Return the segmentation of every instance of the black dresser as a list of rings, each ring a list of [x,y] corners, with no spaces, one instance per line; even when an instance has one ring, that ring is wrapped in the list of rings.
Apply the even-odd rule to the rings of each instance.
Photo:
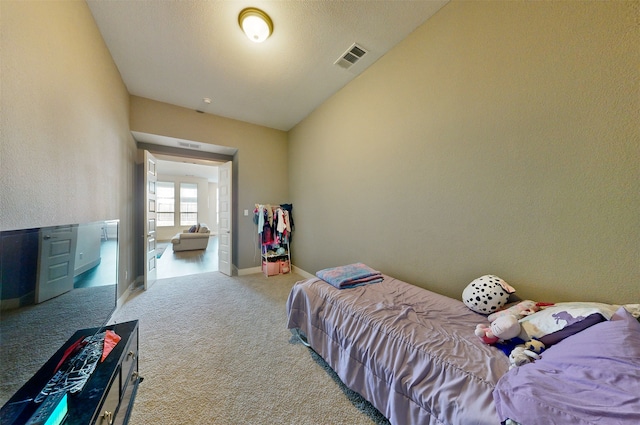
[[[16,392],[0,411],[0,424],[5,425],[21,425],[27,423],[39,406],[33,401],[53,375],[56,368],[67,350],[82,337],[93,335],[99,331],[111,330],[122,338],[103,362],[98,363],[82,390],[75,394],[68,394],[68,413],[63,425],[102,425],[127,424],[130,416],[138,386],[142,381],[138,368],[138,320],[111,325],[104,328],[85,329],[76,331],[68,340],[22,388]]]

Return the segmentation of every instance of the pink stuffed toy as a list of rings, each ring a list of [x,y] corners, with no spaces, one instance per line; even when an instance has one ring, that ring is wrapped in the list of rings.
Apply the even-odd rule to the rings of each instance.
[[[499,338],[493,335],[488,325],[486,324],[477,324],[475,331],[475,335],[479,337],[485,344],[492,345],[498,342]]]
[[[484,343],[491,345],[500,340],[507,340],[515,337],[519,335],[521,328],[517,318],[513,315],[503,315],[494,320],[490,325],[482,324],[478,324],[474,332]]]
[[[540,309],[539,305],[535,302],[530,300],[526,300],[521,302],[506,309],[495,312],[489,315],[488,318],[489,322],[492,322],[501,316],[510,314],[516,316],[517,319],[520,319],[525,316],[532,314]]]

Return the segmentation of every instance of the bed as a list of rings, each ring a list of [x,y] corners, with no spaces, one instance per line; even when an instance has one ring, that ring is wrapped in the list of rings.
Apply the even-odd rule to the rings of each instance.
[[[287,302],[288,328],[298,333],[305,343],[322,357],[348,387],[363,396],[394,425],[418,424],[483,425],[504,423],[508,420],[527,425],[538,423],[587,424],[640,424],[640,329],[640,324],[623,309],[615,319],[592,326],[589,330],[604,331],[613,336],[603,339],[612,345],[606,348],[584,330],[580,341],[557,344],[546,351],[541,360],[511,370],[508,356],[498,348],[483,343],[473,332],[477,324],[487,320],[486,316],[473,312],[462,302],[415,286],[383,274],[380,282],[340,289],[319,278],[311,278],[294,284]],[[566,393],[564,382],[577,385],[582,393],[559,400],[555,393]],[[596,407],[587,413],[583,408],[585,397],[597,399]],[[585,368],[597,367],[599,360],[602,367],[596,374],[584,372]],[[591,354],[584,348],[585,340],[594,340]],[[591,418],[600,415],[601,421],[581,421],[581,417]],[[582,356],[579,360],[571,348],[579,347]],[[567,367],[567,357],[575,366]],[[566,418],[560,414],[566,408],[568,412]],[[551,415],[562,419],[558,421],[550,420]],[[537,380],[548,385],[536,385]],[[600,330],[602,324],[610,328]]]

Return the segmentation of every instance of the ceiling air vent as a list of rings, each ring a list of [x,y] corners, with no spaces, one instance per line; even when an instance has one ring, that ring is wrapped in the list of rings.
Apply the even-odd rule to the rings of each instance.
[[[333,63],[345,69],[349,68],[359,61],[367,52],[364,48],[355,43],[339,58]]]
[[[195,143],[191,143],[180,141],[178,141],[178,145],[181,147],[193,149],[200,149],[201,146],[199,144]]]

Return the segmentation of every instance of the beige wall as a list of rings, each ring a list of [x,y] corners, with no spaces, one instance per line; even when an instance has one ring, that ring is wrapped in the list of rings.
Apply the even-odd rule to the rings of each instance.
[[[0,222],[0,230],[111,218],[121,219],[120,294],[132,279],[134,259],[134,185],[136,149],[128,128],[139,131],[239,148],[234,163],[236,194],[234,257],[237,268],[255,267],[253,218],[241,215],[244,209],[252,210],[254,203],[293,202],[297,229],[293,245],[294,263],[309,272],[350,261],[365,261],[391,275],[458,297],[467,282],[484,273],[497,273],[518,288],[519,295],[544,300],[583,299],[622,302],[639,299],[640,207],[638,64],[638,2],[453,2],[290,132],[286,133],[128,95],[88,9],[83,2],[1,2]]]
[[[233,251],[234,265],[241,270],[260,266],[260,257],[255,255],[257,229],[253,221],[252,213],[255,203],[289,203],[287,149],[287,134],[281,131],[209,114],[201,114],[192,110],[131,95],[131,130],[146,133],[229,147],[233,147],[238,149],[233,161],[234,203],[235,212],[233,227]],[[246,217],[242,214],[246,208],[251,214]]]
[[[640,301],[640,208],[639,55],[638,2],[452,2],[364,73],[310,115],[289,133],[289,180],[297,230],[293,246],[294,264],[311,273],[323,268],[361,260],[394,276],[460,299],[463,288],[474,278],[493,272],[517,288],[520,297],[542,301],[589,300],[624,303]]]
[[[128,127],[129,96],[85,2],[4,1],[0,3],[1,34],[0,191],[0,226],[1,230],[110,219],[120,219],[120,295],[133,279],[133,195],[136,149]]]

